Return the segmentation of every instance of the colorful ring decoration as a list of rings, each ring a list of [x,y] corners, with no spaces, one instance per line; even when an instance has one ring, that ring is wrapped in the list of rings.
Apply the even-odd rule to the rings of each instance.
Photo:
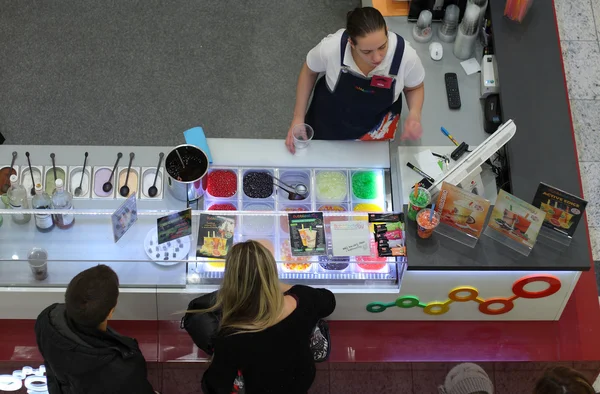
[[[559,279],[555,276],[547,274],[533,274],[521,278],[514,282],[512,288],[513,296],[505,298],[499,297],[490,298],[485,300],[479,297],[479,291],[475,287],[469,286],[460,286],[453,289],[448,293],[448,298],[445,302],[437,301],[433,301],[427,304],[420,302],[419,296],[411,295],[405,295],[398,298],[393,302],[386,303],[382,302],[374,302],[367,304],[366,310],[372,313],[379,313],[384,312],[387,308],[394,307],[405,309],[416,307],[422,308],[424,313],[430,315],[441,315],[447,313],[450,309],[450,305],[454,302],[466,302],[473,301],[479,304],[478,309],[481,313],[492,316],[504,314],[510,312],[515,306],[514,301],[519,298],[530,299],[536,299],[548,297],[556,293],[561,289],[562,285]],[[534,292],[525,290],[525,286],[537,282],[543,282],[549,285],[543,290]],[[492,307],[501,304],[500,308]]]

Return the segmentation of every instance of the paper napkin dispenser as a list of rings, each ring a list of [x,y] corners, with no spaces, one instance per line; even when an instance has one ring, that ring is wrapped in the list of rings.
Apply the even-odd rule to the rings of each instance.
[[[484,128],[485,132],[490,133],[494,133],[502,122],[501,115],[499,94],[491,94],[485,98],[484,109]]]

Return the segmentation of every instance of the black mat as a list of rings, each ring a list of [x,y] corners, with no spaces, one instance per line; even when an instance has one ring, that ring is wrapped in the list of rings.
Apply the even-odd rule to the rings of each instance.
[[[10,144],[171,145],[183,142],[182,131],[201,124],[209,137],[285,138],[292,116],[297,75],[307,51],[326,35],[344,26],[346,11],[361,3],[357,0],[299,0],[259,1],[222,0],[114,1],[67,0],[49,1],[24,0],[0,2],[0,131]]]

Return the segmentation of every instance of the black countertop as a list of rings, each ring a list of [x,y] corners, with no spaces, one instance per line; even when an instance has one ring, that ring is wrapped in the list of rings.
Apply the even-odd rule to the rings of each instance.
[[[505,1],[489,1],[494,35],[494,46],[498,64],[503,120],[514,119],[518,131],[507,146],[512,192],[515,196],[531,202],[540,181],[574,194],[582,195],[576,151],[570,115],[553,1],[535,1],[522,24],[510,21],[503,16]],[[414,221],[408,224],[407,231],[408,270],[589,270],[591,263],[591,256],[587,226],[582,220],[569,247],[561,252],[537,242],[528,258],[483,235],[475,248],[469,248],[440,235],[428,240],[417,239]]]

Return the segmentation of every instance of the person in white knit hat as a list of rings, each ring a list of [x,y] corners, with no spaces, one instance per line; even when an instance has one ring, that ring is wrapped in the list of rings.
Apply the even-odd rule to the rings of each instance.
[[[493,394],[494,392],[493,384],[486,372],[478,365],[471,363],[463,363],[456,366],[450,370],[446,377],[443,385],[439,386],[439,394]]]

